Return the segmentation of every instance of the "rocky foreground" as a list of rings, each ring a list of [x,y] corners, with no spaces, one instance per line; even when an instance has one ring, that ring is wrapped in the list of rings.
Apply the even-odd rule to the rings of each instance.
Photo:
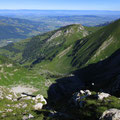
[[[62,113],[62,116],[54,116],[56,119],[61,120],[95,120],[120,120],[120,99],[116,97],[111,95],[108,93],[100,92],[96,92],[88,90],[80,90],[80,91],[75,93],[70,97],[65,98],[64,100],[62,99],[53,104],[54,108],[58,111],[64,111],[64,116]]]
[[[90,99],[90,97],[98,102],[97,104],[101,105],[100,104],[99,102],[101,102],[101,104],[104,104],[104,102],[107,106],[107,102],[112,105],[113,103],[114,105],[114,101],[115,100],[111,99],[111,95],[107,93],[102,92],[100,93],[96,93],[98,94],[93,93],[88,90],[80,90],[80,92],[75,93],[72,98],[71,100],[71,104],[73,102],[74,105],[80,108],[84,108],[86,105],[87,104],[85,99]],[[100,120],[120,120],[120,110],[118,109],[112,108],[107,110],[106,110],[99,119]],[[119,99],[116,103],[116,104],[120,103]],[[93,107],[95,107],[94,105],[93,103]]]
[[[7,118],[11,119],[13,118],[17,120],[22,119],[22,120],[33,119],[34,117],[34,112],[31,111],[38,111],[42,109],[45,104],[46,106],[47,102],[43,96],[39,94],[37,95],[32,95],[25,93],[21,93],[21,94],[19,93],[17,94],[10,89],[2,87],[0,87],[0,119],[7,119]]]
[[[26,93],[16,93],[10,89],[4,87],[0,87],[0,120],[13,120],[11,119],[18,120],[26,120],[30,119],[39,120],[45,119],[46,120],[99,120],[120,120],[120,99],[110,95],[110,94],[102,92],[98,93],[94,92],[92,92],[89,90],[80,90],[80,91],[73,94],[71,98],[65,100],[62,100],[57,105],[57,106],[52,107],[50,103],[49,105],[46,100],[43,96],[39,94],[35,95]],[[66,100],[67,100],[67,102],[65,102]],[[62,102],[64,101],[64,104]]]

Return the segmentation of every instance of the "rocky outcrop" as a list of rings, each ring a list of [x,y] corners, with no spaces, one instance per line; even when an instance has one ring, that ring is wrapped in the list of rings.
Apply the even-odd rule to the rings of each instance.
[[[100,118],[100,120],[120,120],[120,110],[116,109],[108,109],[110,110],[106,110]]]
[[[7,67],[12,67],[14,65],[12,64],[7,64]]]
[[[99,100],[103,100],[105,98],[110,97],[110,94],[106,93],[101,92],[103,93],[99,93],[98,92],[97,97]]]
[[[23,116],[22,120],[34,119],[33,118],[35,117],[31,114],[27,115],[29,116]]]
[[[79,107],[83,107],[84,103],[85,105],[86,99],[87,98],[90,96],[91,96],[95,99],[97,100],[101,100],[101,101],[105,99],[103,98],[107,98],[111,96],[111,95],[107,93],[102,93],[104,92],[100,93],[99,92],[95,94],[91,94],[93,93],[89,90],[80,90],[80,92],[78,92],[74,93],[71,100],[69,101],[73,103],[74,103],[75,106]]]
[[[35,101],[38,102],[40,101],[41,102],[45,104],[46,106],[47,102],[42,95],[38,94],[35,98]]]
[[[43,106],[43,104],[41,103],[36,103],[38,104],[34,105],[34,109],[37,110],[41,110]]]
[[[1,106],[2,107],[4,107],[0,109],[0,114],[3,119],[6,117],[6,114],[10,113],[10,114],[15,116],[16,115],[15,110],[17,111],[18,109],[24,113],[20,115],[22,116],[22,115],[24,116],[20,119],[25,120],[26,120],[34,118],[34,117],[31,113],[30,111],[38,111],[42,109],[45,104],[46,106],[47,102],[43,96],[39,94],[37,95],[33,95],[26,93],[15,93],[10,89],[4,87],[0,87],[0,101],[3,102],[4,100],[8,102],[5,105],[5,107]]]
[[[60,30],[58,31],[50,37],[51,38],[46,41],[49,42],[54,39],[62,35],[62,31]]]
[[[47,102],[43,96],[39,94],[37,96],[26,94],[25,93],[20,95],[22,96],[17,99],[22,100],[29,100],[34,101],[32,102],[36,105],[33,106],[34,110],[38,110],[42,109],[43,106],[47,104]]]
[[[88,90],[83,90],[85,91],[81,90],[79,91],[81,92],[76,92],[73,96],[71,100],[76,106],[82,107],[85,102],[84,99],[91,95],[92,93]]]
[[[72,34],[75,32],[73,28],[69,28],[71,29],[68,29],[64,32],[65,36]]]

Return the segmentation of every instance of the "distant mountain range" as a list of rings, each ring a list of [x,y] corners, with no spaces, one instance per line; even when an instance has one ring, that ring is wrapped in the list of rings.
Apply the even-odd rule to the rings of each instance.
[[[74,24],[81,24],[84,26],[102,26],[106,25],[115,20],[119,18],[120,18],[120,12],[118,11],[91,11],[87,10],[82,11],[76,10],[0,10],[0,46],[3,46],[9,44],[9,43],[19,41],[36,35],[40,34],[57,29],[64,26]]]
[[[9,10],[3,10],[5,9],[2,10],[1,8],[0,13],[1,14],[15,14],[19,13],[20,15],[20,13],[25,14],[35,14],[33,13],[38,14],[42,16],[45,15],[49,16],[52,15],[62,15],[60,16],[67,15],[120,15],[120,11],[116,11],[102,10],[38,10],[26,9],[12,10],[7,9]]]
[[[6,45],[8,43],[6,42],[12,41],[10,42],[15,42],[20,40],[23,39],[39,34],[46,32],[51,30],[52,29],[47,26],[49,25],[47,25],[43,22],[36,22],[24,19],[14,18],[0,16],[0,41],[1,45],[0,46]]]

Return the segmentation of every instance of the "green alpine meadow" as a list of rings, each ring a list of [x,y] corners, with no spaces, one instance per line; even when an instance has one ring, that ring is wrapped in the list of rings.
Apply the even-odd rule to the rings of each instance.
[[[15,0],[5,0],[0,2],[0,120],[120,120],[120,8],[119,10],[120,1],[118,0],[101,1],[93,0],[73,0],[67,1],[61,0],[60,2],[55,0],[40,1],[34,0],[25,1],[23,0],[19,1]]]

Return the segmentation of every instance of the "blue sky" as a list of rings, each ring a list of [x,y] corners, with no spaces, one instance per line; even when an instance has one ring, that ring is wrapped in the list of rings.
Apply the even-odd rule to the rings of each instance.
[[[0,9],[34,9],[51,10],[109,10],[120,11],[120,0],[0,0]]]

